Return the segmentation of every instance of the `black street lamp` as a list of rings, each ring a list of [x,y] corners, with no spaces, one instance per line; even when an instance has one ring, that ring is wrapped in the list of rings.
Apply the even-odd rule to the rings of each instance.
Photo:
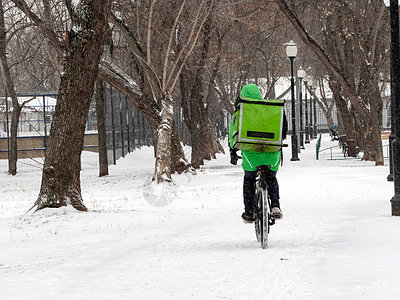
[[[307,89],[308,77],[306,77],[304,78],[305,92],[305,119],[306,117],[305,123],[306,121],[305,128],[305,135],[306,133],[305,139],[305,143],[308,144],[310,143],[310,130],[309,121],[308,106],[307,93]],[[311,94],[310,97],[311,99]]]
[[[308,86],[310,86],[310,113],[309,128],[310,140],[312,140],[314,139],[314,135],[313,116],[313,85],[312,83]]]
[[[391,93],[391,103],[390,107],[391,123],[391,131],[389,137],[389,174],[387,177],[387,181],[392,181],[394,180],[393,175],[393,155],[392,146],[391,148],[392,143],[395,138],[395,131],[394,133],[395,127],[395,118],[394,113],[395,115],[394,106],[394,102],[393,97],[395,93],[394,94],[392,90]],[[392,81],[393,76],[392,63],[390,65],[390,77]],[[391,87],[392,89],[392,84]]]
[[[313,87],[313,91],[314,95],[313,100],[314,98],[313,102],[314,118],[314,127],[313,131],[314,135],[314,138],[317,138],[317,118],[316,103],[317,99],[316,98],[316,94],[317,86],[314,82]]]
[[[293,62],[297,55],[297,44],[295,43],[291,40],[289,43],[285,43],[286,49],[286,53],[291,63],[291,97],[292,117],[291,115],[292,125],[291,141],[292,147],[292,156],[291,161],[299,161],[298,154],[298,145],[296,127],[296,120],[295,115],[296,117],[295,104],[295,90],[294,77]]]
[[[394,139],[391,144],[392,150],[393,175],[395,195],[392,197],[391,202],[392,216],[400,216],[400,49],[399,26],[399,13],[398,0],[390,0],[390,14],[391,36],[391,44],[390,46],[391,52],[391,105],[393,106],[391,118],[392,118],[392,134],[394,130]]]
[[[306,76],[306,72],[300,67],[297,73],[297,77],[299,78],[299,84],[300,90],[299,94],[300,108],[299,106],[300,112],[300,147],[301,149],[305,149],[304,144],[304,139],[303,120],[303,111],[302,88],[302,81]]]
[[[395,138],[395,118],[394,114],[395,114],[394,106],[395,99],[394,101],[395,96],[394,85],[392,84],[393,76],[393,54],[396,50],[392,48],[396,45],[392,42],[391,42],[390,49],[390,72],[391,92],[390,101],[391,103],[390,108],[391,114],[390,112],[391,118],[391,132],[389,136],[389,174],[387,177],[387,181],[393,181],[393,152],[391,147],[392,143]],[[391,13],[390,6],[390,0],[385,0],[384,3],[389,9],[391,24],[391,41],[392,41],[396,40],[396,33],[398,37],[398,32],[394,29],[399,27],[398,20],[396,26],[396,18],[392,19],[393,14]]]

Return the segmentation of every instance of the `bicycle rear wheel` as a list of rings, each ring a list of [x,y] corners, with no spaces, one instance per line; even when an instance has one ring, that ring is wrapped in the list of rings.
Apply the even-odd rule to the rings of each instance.
[[[256,180],[255,193],[254,210],[256,213],[256,217],[255,228],[257,240],[261,243],[261,247],[264,249],[268,246],[268,237],[270,228],[275,222],[271,215],[270,208],[270,201],[267,189],[265,170],[269,170],[271,166],[263,165],[258,167],[257,168],[257,176]]]
[[[259,188],[256,188],[255,195],[255,201],[254,210],[256,213],[256,221],[254,222],[255,228],[255,232],[258,243],[259,242],[261,241],[262,224],[261,219],[262,221],[262,204],[261,206],[262,200],[262,194]]]
[[[260,202],[261,209],[260,228],[260,240],[261,246],[264,250],[267,247],[268,243],[269,226],[270,226],[269,222],[270,208],[268,203],[267,192],[265,189],[261,189],[261,193]]]

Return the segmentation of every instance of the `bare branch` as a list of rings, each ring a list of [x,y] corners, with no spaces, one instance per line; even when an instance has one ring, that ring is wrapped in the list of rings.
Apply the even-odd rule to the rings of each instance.
[[[23,107],[30,102],[35,99],[36,99],[36,95],[35,97],[32,97],[32,98],[25,101],[23,101],[23,104],[22,102],[21,107]]]
[[[63,51],[63,45],[59,40],[56,33],[42,20],[34,13],[26,3],[24,0],[11,0],[20,10],[26,14],[31,21],[33,23],[41,29],[59,55],[62,55]]]
[[[152,22],[152,18],[155,2],[155,0],[153,0],[151,4],[149,14],[149,18],[147,32],[147,64],[150,65],[151,65],[151,32]]]
[[[164,62],[163,72],[162,79],[162,89],[165,90],[168,82],[171,79],[169,78],[167,82],[167,68],[169,57],[169,55],[171,51],[172,43],[178,21],[185,5],[186,1],[187,0],[184,0],[181,5],[180,9],[175,19],[170,33],[170,37],[168,43],[166,54]],[[172,75],[174,69],[174,67],[171,72]],[[177,60],[178,61],[179,60],[179,56]]]
[[[308,32],[298,18],[290,8],[285,0],[275,0],[279,6],[281,10],[286,16],[289,20],[294,26],[303,42],[308,45],[325,66],[332,74],[340,84],[345,94],[349,99],[352,104],[363,117],[364,119],[368,119],[369,115],[368,110],[365,106],[352,86],[347,82],[345,77],[342,71],[333,61],[326,52],[320,45]]]
[[[152,66],[147,63],[146,55],[140,45],[135,36],[130,29],[122,20],[117,18],[112,12],[110,18],[112,23],[118,27],[122,32],[132,52],[139,61],[142,67],[147,71],[146,73],[148,77],[152,83],[152,87],[158,88],[157,89],[156,93],[161,93],[161,83],[156,73],[153,69]]]
[[[207,12],[202,21],[199,27],[195,37],[190,48],[187,52],[186,55],[181,63],[180,67],[170,88],[169,89],[169,94],[171,94],[176,84],[183,67],[185,64],[188,58],[191,54],[197,41],[202,28],[210,13],[212,9],[215,0],[211,0],[211,2]],[[194,32],[195,25],[197,22],[199,15],[199,13],[198,13],[195,24],[193,26],[192,31],[189,38],[188,39],[188,43],[192,38],[192,36]],[[179,56],[175,63],[173,70],[179,61]],[[203,0],[199,9],[199,11],[205,2],[205,0]],[[173,71],[171,71],[170,77],[169,81],[173,75]],[[180,55],[183,52],[181,51]]]

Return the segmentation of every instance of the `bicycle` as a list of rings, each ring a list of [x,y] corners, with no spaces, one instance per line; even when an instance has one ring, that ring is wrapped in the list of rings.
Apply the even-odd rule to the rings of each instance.
[[[261,165],[256,167],[257,175],[256,173],[255,195],[255,199],[253,209],[256,219],[254,223],[255,227],[255,231],[258,243],[259,241],[263,249],[267,248],[268,241],[268,237],[270,230],[270,226],[275,225],[275,219],[272,215],[271,210],[271,201],[269,195],[268,196],[267,184],[265,176],[265,170],[268,170],[272,167],[269,165]],[[242,157],[237,155],[236,158],[236,163],[238,159],[242,159]],[[282,147],[287,147],[287,144],[283,144]]]
[[[257,172],[255,190],[254,212],[256,213],[256,221],[254,222],[257,241],[260,242],[263,249],[267,248],[268,242],[268,237],[270,230],[270,226],[275,225],[275,219],[271,213],[271,202],[268,194],[267,185],[265,177],[265,171],[270,169],[271,166],[267,165],[261,165],[257,167]]]

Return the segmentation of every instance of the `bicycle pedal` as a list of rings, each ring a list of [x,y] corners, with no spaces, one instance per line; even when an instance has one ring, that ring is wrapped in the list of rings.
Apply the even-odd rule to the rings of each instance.
[[[283,218],[283,215],[278,213],[276,214],[271,214],[271,216],[274,220],[275,223],[275,220],[279,220]]]
[[[251,224],[255,222],[256,221],[247,221],[243,219],[242,218],[243,223],[247,224]]]

